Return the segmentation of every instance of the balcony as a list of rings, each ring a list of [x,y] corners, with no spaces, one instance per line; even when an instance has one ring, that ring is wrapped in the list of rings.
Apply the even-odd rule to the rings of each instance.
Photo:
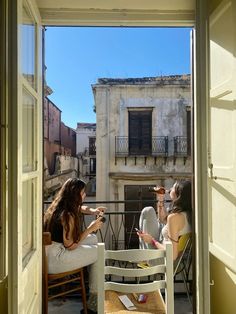
[[[190,139],[188,139],[188,137],[181,136],[177,136],[173,138],[174,144],[174,164],[177,157],[183,157],[184,159],[184,164],[187,158],[187,157],[191,156],[191,146]]]
[[[95,207],[100,204],[103,206],[110,206],[114,203],[118,210],[110,211],[107,210],[105,214],[106,220],[101,230],[97,234],[99,242],[106,242],[106,248],[114,250],[121,249],[138,248],[138,237],[134,228],[138,226],[140,211],[136,211],[122,210],[124,203],[128,204],[133,202],[137,202],[138,200],[125,201],[97,201],[95,205],[93,201],[87,201],[86,204]],[[49,313],[78,313],[78,308],[81,308],[82,304],[80,297],[80,295],[74,294],[66,301],[49,301]],[[179,284],[175,287],[175,314],[186,313],[192,313],[192,308],[188,301],[187,297],[185,295],[182,280],[179,276],[174,281]],[[94,217],[90,217],[90,215],[85,215],[84,226],[86,226],[90,223],[90,219],[94,219]],[[147,204],[153,203],[153,200],[141,200]],[[188,281],[190,285],[193,279],[190,277]],[[45,202],[45,204],[49,204],[49,202]]]
[[[162,157],[166,158],[168,155],[168,136],[147,137],[137,138],[139,137],[117,136],[115,138],[115,157],[124,157],[126,162],[126,157],[135,157],[135,162],[137,157],[145,157],[145,165],[146,163],[146,158],[150,156],[155,158],[158,157]]]

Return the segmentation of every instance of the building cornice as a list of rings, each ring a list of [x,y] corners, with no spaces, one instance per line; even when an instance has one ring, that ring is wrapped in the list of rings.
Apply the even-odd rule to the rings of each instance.
[[[184,172],[179,173],[181,172],[175,173],[177,172],[162,173],[158,172],[160,173],[155,172],[143,173],[119,172],[111,172],[110,171],[109,176],[111,179],[120,180],[133,180],[144,181],[158,179],[166,179],[168,178],[173,179],[190,178],[192,177],[192,173],[188,172],[184,173]]]

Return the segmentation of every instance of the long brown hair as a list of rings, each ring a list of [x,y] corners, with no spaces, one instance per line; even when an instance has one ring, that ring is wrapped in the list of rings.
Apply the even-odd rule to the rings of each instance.
[[[57,219],[63,220],[65,227],[66,234],[66,238],[68,238],[69,230],[70,228],[69,223],[69,219],[71,215],[74,219],[73,240],[74,242],[78,242],[80,237],[81,229],[81,214],[79,209],[82,204],[81,192],[86,186],[85,182],[77,178],[69,178],[63,185],[56,196],[54,200],[47,210],[44,217],[44,222],[46,231],[51,231],[56,220]]]
[[[187,213],[187,217],[190,223],[191,223],[192,208],[192,200],[191,195],[192,197],[191,188],[191,182],[188,180],[177,180],[174,186],[175,190],[175,193],[177,198],[173,201],[172,205],[171,210],[172,213],[181,212],[185,212]]]

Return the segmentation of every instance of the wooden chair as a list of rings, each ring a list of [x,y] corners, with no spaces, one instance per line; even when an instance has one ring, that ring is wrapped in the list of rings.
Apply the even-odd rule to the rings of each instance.
[[[181,236],[179,239],[178,247],[180,252],[179,256],[175,262],[174,267],[174,282],[178,282],[176,278],[177,275],[181,275],[189,302],[190,302],[191,305],[192,303],[190,295],[190,289],[188,284],[189,280],[189,274],[191,266],[192,260],[192,236],[191,232]]]
[[[48,264],[46,252],[46,246],[52,244],[50,232],[43,232],[43,283],[44,306],[43,304],[44,313],[47,314],[48,312],[48,301],[61,296],[64,296],[76,291],[81,291],[83,305],[84,309],[84,313],[87,314],[86,292],[84,280],[83,268],[79,268],[72,271],[65,272],[56,274],[48,274]],[[71,287],[71,283],[75,283],[75,287]]]
[[[135,306],[136,310],[132,310],[132,314],[140,313],[173,314],[174,312],[173,279],[173,252],[172,243],[167,243],[166,249],[160,250],[147,250],[149,249],[142,250],[138,249],[114,251],[105,250],[103,243],[98,243],[98,314],[105,314],[117,313],[121,314],[126,313],[130,313],[121,302],[117,296],[126,294]],[[147,260],[149,261],[158,259],[158,265],[142,269],[135,266],[140,262]],[[138,294],[143,293],[148,296],[146,303],[139,303],[135,298],[134,293]],[[157,278],[156,274],[164,274],[164,279],[149,280],[151,278]],[[160,289],[165,289],[165,303],[160,292]],[[132,268],[123,268],[127,262],[131,262]],[[106,265],[109,260],[111,266]],[[120,278],[124,278],[123,282],[120,282]],[[129,283],[131,279],[135,282],[133,283]],[[111,279],[116,275],[115,280]],[[147,283],[147,278],[149,279]]]

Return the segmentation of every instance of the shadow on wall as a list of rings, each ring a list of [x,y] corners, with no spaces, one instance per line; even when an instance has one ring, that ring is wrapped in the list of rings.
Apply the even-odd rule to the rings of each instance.
[[[235,313],[236,309],[236,274],[226,267],[224,263],[223,263],[214,256],[210,255],[211,280],[214,280],[214,284],[211,287],[211,301],[212,299],[211,308],[211,312],[215,314],[230,313]]]

